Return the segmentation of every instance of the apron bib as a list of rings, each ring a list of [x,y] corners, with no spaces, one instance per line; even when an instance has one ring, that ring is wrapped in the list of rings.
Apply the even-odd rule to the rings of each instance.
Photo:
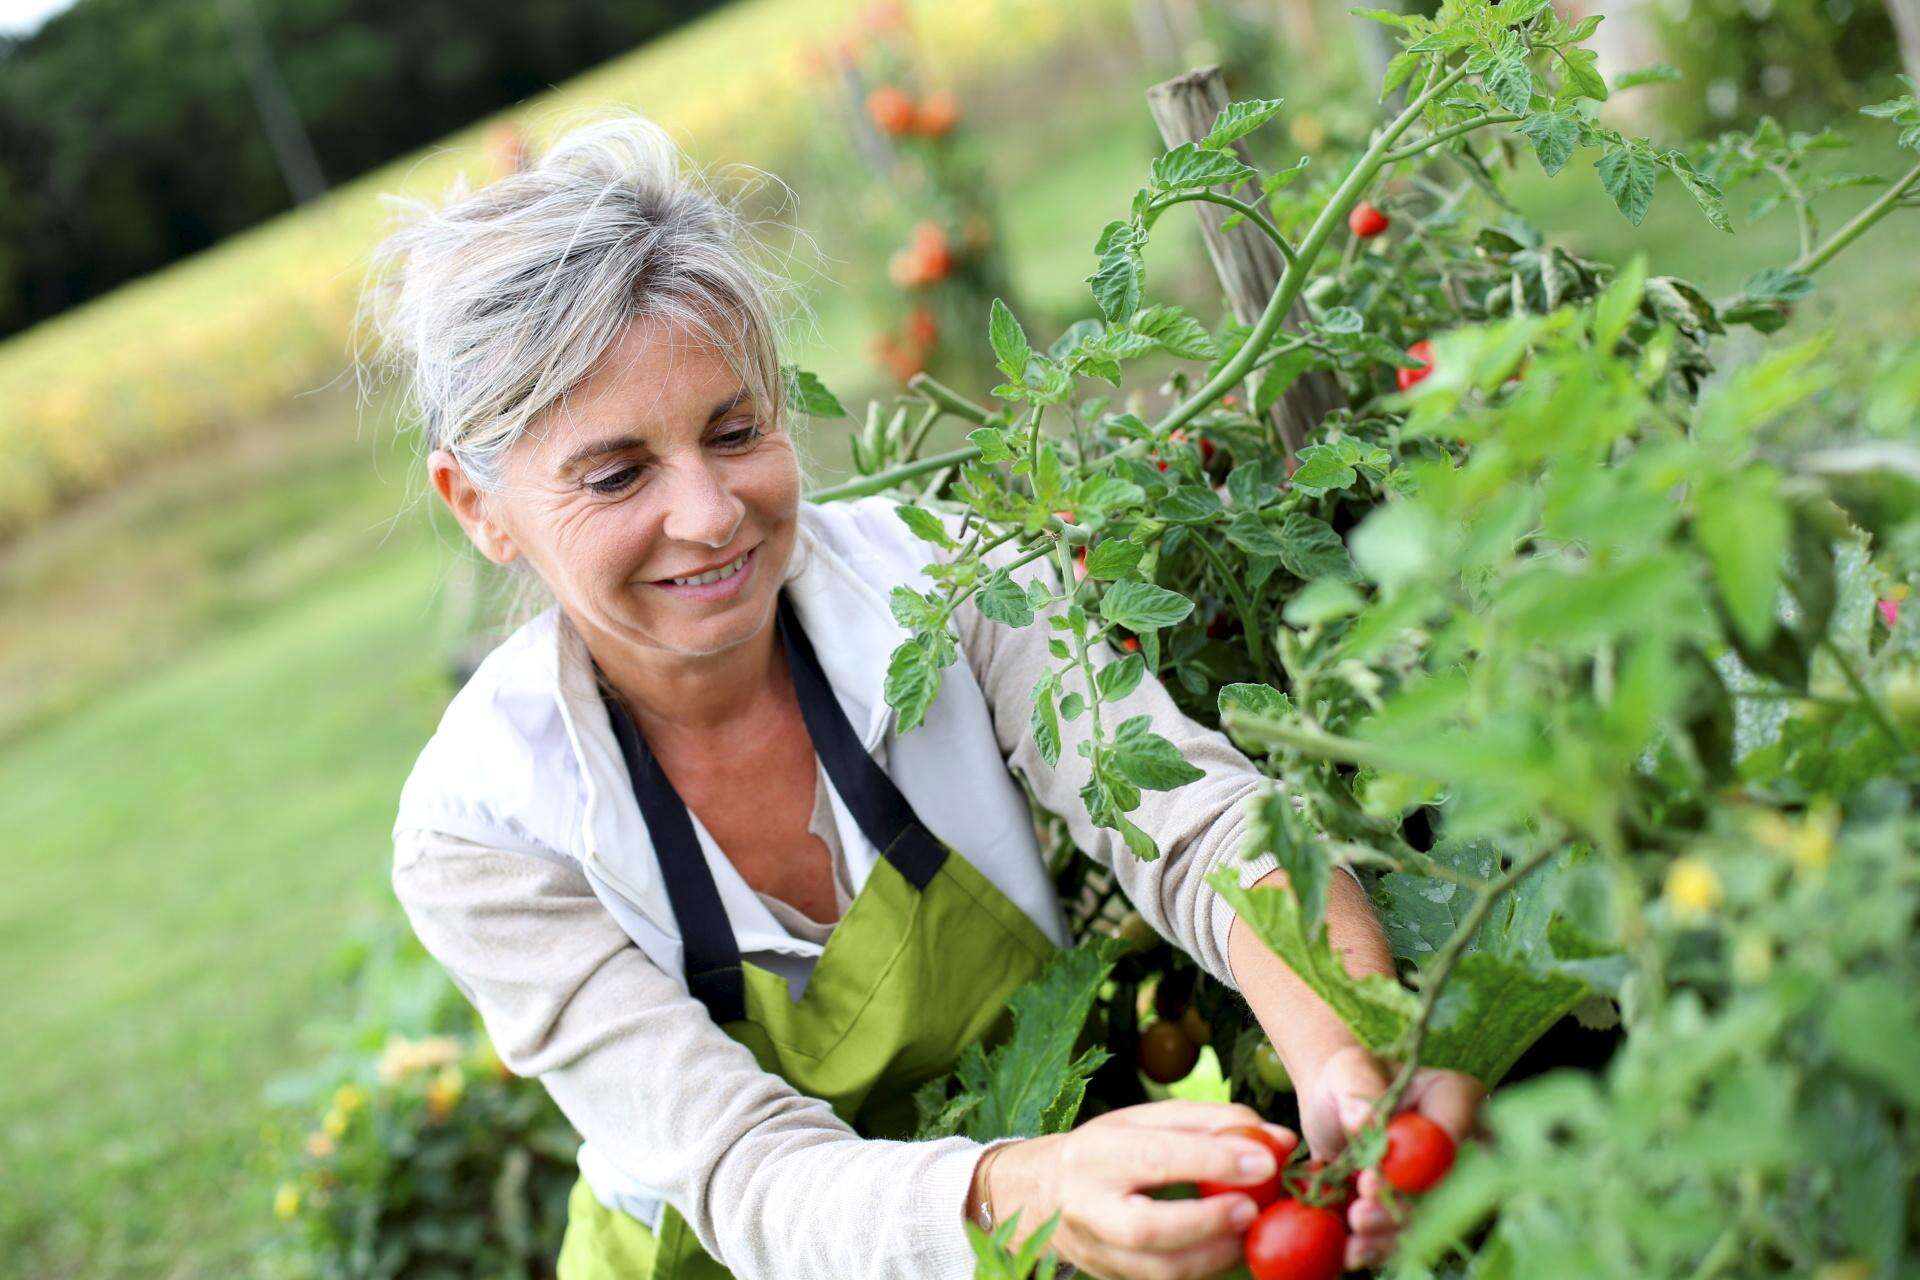
[[[760,1067],[830,1105],[837,1116],[868,1138],[909,1138],[916,1124],[912,1090],[949,1071],[968,1044],[997,1041],[1011,1027],[1006,998],[1039,974],[1056,950],[1051,940],[985,876],[927,829],[897,787],[860,744],[784,594],[776,618],[803,718],[820,763],[863,834],[883,855],[829,936],[798,1002],[783,977],[742,959],[687,811],[617,698],[604,699],[655,849],[683,941],[687,987],[725,1031],[752,1052]],[[730,1273],[706,1253],[676,1208],[662,1204],[657,1229],[601,1204],[583,1177],[573,1188],[557,1280],[730,1280]]]

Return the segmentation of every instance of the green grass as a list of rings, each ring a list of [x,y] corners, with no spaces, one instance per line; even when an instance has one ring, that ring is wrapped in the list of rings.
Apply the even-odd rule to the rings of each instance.
[[[0,807],[10,830],[0,902],[0,980],[7,1030],[0,1051],[0,1259],[23,1277],[243,1275],[251,1242],[268,1227],[271,1186],[258,1164],[265,1082],[313,1061],[299,1029],[342,1006],[327,962],[356,915],[394,912],[384,878],[397,791],[449,693],[440,673],[447,636],[438,598],[455,532],[411,505],[412,461],[383,408],[360,417],[338,393],[315,398],[65,517],[0,560]],[[1090,307],[1082,280],[1099,226],[1123,213],[1153,145],[1140,90],[1113,76],[1053,74],[1048,84],[982,111],[1006,213],[1006,235],[1036,342]],[[1646,244],[1657,268],[1688,274],[1720,292],[1787,254],[1768,235],[1729,240],[1712,233],[1666,188],[1637,234],[1604,205],[1590,173],[1523,189],[1522,204],[1577,248],[1613,258]],[[1908,279],[1889,269],[1899,231],[1885,228],[1840,261],[1798,326],[1828,320],[1920,333]],[[829,291],[814,298],[822,335],[796,356],[828,376],[851,404],[870,391],[854,304]],[[1154,295],[1201,302],[1211,294],[1190,219],[1167,218],[1148,257]],[[845,465],[840,429],[826,426],[810,444],[822,476]]]

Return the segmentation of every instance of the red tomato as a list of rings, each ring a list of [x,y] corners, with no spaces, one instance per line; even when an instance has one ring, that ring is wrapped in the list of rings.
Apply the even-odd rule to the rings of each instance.
[[[1393,1117],[1387,1127],[1387,1150],[1380,1163],[1380,1172],[1387,1182],[1401,1192],[1416,1194],[1428,1190],[1442,1180],[1451,1167],[1455,1157],[1455,1145],[1450,1135],[1430,1118],[1417,1112],[1404,1112]]]
[[[1087,548],[1083,545],[1076,552],[1073,574],[1076,583],[1084,582],[1087,572]]]
[[[915,111],[913,100],[906,92],[895,86],[883,85],[870,92],[865,104],[868,115],[878,129],[889,135],[901,135],[913,126]]]
[[[1185,1078],[1197,1063],[1199,1050],[1175,1022],[1161,1020],[1153,1023],[1141,1034],[1138,1057],[1140,1068],[1148,1078],[1159,1084],[1171,1084]]]
[[[1396,383],[1399,390],[1405,392],[1431,374],[1434,364],[1435,355],[1433,345],[1429,340],[1421,340],[1409,347],[1406,353],[1410,358],[1420,361],[1423,367],[1417,369],[1395,368]]]
[[[1282,1198],[1261,1212],[1247,1232],[1243,1243],[1246,1265],[1255,1280],[1337,1280],[1343,1271],[1348,1229],[1340,1214],[1331,1209],[1309,1206],[1290,1198]]]
[[[1232,1193],[1249,1195],[1262,1210],[1281,1198],[1284,1170],[1297,1145],[1297,1140],[1283,1140],[1268,1130],[1256,1125],[1241,1125],[1219,1130],[1222,1134],[1245,1138],[1267,1147],[1274,1155],[1276,1167],[1273,1177],[1251,1184],[1238,1184],[1202,1181],[1197,1184],[1201,1196],[1206,1197]]]
[[[957,103],[952,94],[945,91],[935,91],[921,102],[914,116],[914,130],[923,137],[936,138],[943,136],[950,131],[958,120],[959,113]]]
[[[1140,642],[1136,637],[1130,636],[1125,636],[1120,641],[1120,646],[1124,651],[1131,652],[1138,652],[1141,646]]]
[[[1389,218],[1380,210],[1369,202],[1362,201],[1349,210],[1348,223],[1351,232],[1358,238],[1367,239],[1377,236],[1386,230],[1390,224]]]
[[[923,347],[930,346],[937,342],[939,335],[939,323],[934,313],[926,307],[920,306],[912,309],[906,317],[904,328],[909,339]]]

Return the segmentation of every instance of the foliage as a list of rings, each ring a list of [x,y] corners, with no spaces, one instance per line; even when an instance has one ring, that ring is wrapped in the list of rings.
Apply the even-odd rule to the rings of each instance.
[[[337,1049],[323,1066],[273,1085],[269,1096],[319,1119],[309,1131],[289,1133],[273,1207],[286,1232],[263,1262],[283,1274],[344,1280],[465,1275],[550,1276],[564,1230],[578,1140],[539,1083],[514,1077],[494,1052],[471,1009],[412,937],[396,926],[356,945],[347,960],[358,984],[360,1008],[349,1024],[319,1030]]]
[[[6,69],[0,85],[0,336],[14,332],[239,232],[295,205],[251,93],[238,39],[217,0],[154,6],[131,0],[88,0],[0,50]],[[657,36],[713,5],[592,1],[478,10],[448,0],[397,7],[361,0],[248,0],[271,58],[325,178],[339,184]]]
[[[1043,759],[1057,761],[1063,722],[1088,719],[1086,813],[1144,859],[1172,853],[1129,819],[1144,789],[1175,790],[1198,775],[1142,720],[1111,723],[1101,709],[1152,671],[1191,715],[1224,725],[1276,784],[1257,804],[1248,851],[1275,854],[1287,885],[1241,892],[1233,868],[1213,876],[1236,910],[1398,1073],[1375,1118],[1391,1113],[1417,1064],[1449,1065],[1496,1084],[1565,1013],[1623,1027],[1626,1047],[1601,1075],[1550,1075],[1512,1085],[1491,1110],[1499,1154],[1478,1156],[1417,1215],[1398,1273],[1594,1275],[1789,1274],[1832,1263],[1891,1277],[1920,1262],[1913,1210],[1915,1097],[1895,1066],[1920,1046],[1914,1001],[1915,807],[1920,792],[1920,620],[1896,603],[1920,576],[1920,444],[1912,363],[1894,360],[1864,405],[1836,392],[1826,343],[1809,340],[1716,368],[1730,327],[1770,333],[1828,260],[1914,196],[1916,165],[1835,231],[1718,302],[1685,280],[1581,258],[1510,212],[1497,182],[1516,159],[1554,174],[1584,153],[1604,197],[1637,224],[1662,184],[1679,188],[1721,230],[1741,157],[1793,145],[1774,127],[1692,151],[1657,146],[1599,123],[1589,20],[1570,25],[1544,4],[1448,0],[1432,18],[1376,13],[1403,37],[1385,86],[1408,102],[1347,167],[1257,172],[1231,145],[1280,115],[1276,100],[1233,103],[1205,139],[1171,148],[1094,246],[1093,314],[1047,342],[997,304],[986,334],[1002,380],[990,408],[922,376],[918,410],[974,423],[968,449],[899,463],[819,496],[878,491],[930,477],[901,514],[929,542],[931,591],[896,590],[895,615],[909,631],[886,682],[903,733],[920,720],[957,652],[947,622],[966,600],[1003,626],[1046,626],[1056,664],[1035,687],[1032,735]],[[1206,200],[1277,245],[1287,265],[1261,317],[1214,327],[1148,297],[1144,261],[1157,221],[1175,205]],[[1335,864],[1358,872],[1380,908],[1405,984],[1348,975],[1323,934],[1323,895]],[[1262,1101],[1244,1009],[1203,983],[1194,997],[1237,1096]],[[1149,352],[1182,359],[1161,414],[1092,389]],[[1296,380],[1328,379],[1345,400],[1294,447],[1269,409]],[[1094,1015],[1128,1076],[1137,973],[1124,969]],[[1391,212],[1392,232],[1327,252],[1362,196]],[[1100,1073],[1085,1103],[1122,1106],[1139,1083]],[[1414,340],[1432,342],[1432,368],[1392,390]],[[1335,1173],[1380,1149],[1356,1142]],[[1057,1059],[1082,1026],[1058,1024]],[[1801,172],[1808,205],[1826,183]]]
[[[322,201],[285,213],[188,259],[46,321],[0,345],[0,449],[10,461],[0,472],[0,539],[11,535],[82,495],[102,490],[151,461],[250,417],[267,414],[337,377],[346,366],[367,252],[385,232],[384,192],[437,198],[457,181],[483,182],[490,162],[481,145],[502,117],[477,122],[340,187]],[[806,79],[792,51],[816,30],[830,1],[850,11],[853,0],[737,0],[668,39],[651,43],[517,106],[504,119],[523,123],[536,151],[579,112],[635,105],[683,139],[691,153],[723,154],[766,165],[795,152],[804,135]],[[1003,59],[1010,38],[1042,54],[1072,31],[1065,11],[1033,0],[1008,0],[994,7],[930,6],[922,19],[922,35],[948,73]],[[1081,0],[1096,14],[1119,0]],[[716,83],[710,68],[723,63],[730,75]]]

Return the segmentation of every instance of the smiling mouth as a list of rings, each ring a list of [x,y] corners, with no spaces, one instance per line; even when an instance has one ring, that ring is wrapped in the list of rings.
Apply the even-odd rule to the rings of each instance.
[[[740,572],[751,553],[751,549],[735,559],[717,568],[685,577],[676,577],[659,580],[677,586],[695,586],[706,585],[725,580]]]

